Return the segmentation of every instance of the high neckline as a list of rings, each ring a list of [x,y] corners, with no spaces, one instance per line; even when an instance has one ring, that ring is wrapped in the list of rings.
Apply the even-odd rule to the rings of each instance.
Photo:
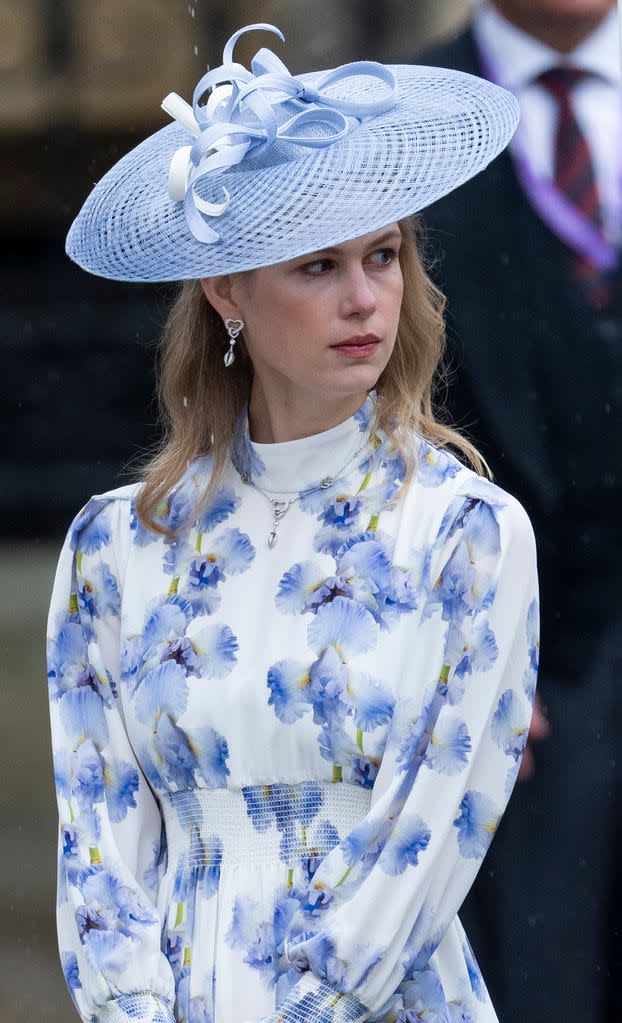
[[[322,480],[328,477],[337,479],[362,459],[369,435],[371,421],[376,402],[375,392],[370,392],[360,408],[349,418],[330,429],[310,436],[290,441],[273,443],[255,443],[250,438],[247,404],[240,415],[235,431],[232,459],[238,473],[272,496],[292,496],[319,486]]]

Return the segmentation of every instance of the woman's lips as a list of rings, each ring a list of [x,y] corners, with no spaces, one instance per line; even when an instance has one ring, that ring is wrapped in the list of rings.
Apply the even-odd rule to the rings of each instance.
[[[372,354],[381,340],[376,335],[366,335],[353,337],[331,347],[346,357],[363,358]]]

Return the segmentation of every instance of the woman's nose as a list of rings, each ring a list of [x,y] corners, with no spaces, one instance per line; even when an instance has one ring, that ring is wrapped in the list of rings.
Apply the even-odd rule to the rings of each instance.
[[[342,303],[342,311],[345,316],[359,316],[363,318],[371,315],[376,310],[376,298],[367,276],[363,268],[358,268],[348,273],[344,279],[344,291]]]

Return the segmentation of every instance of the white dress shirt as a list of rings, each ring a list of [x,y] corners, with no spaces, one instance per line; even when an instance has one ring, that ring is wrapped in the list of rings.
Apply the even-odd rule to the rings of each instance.
[[[474,34],[482,56],[497,81],[516,95],[521,106],[521,126],[512,144],[513,151],[521,153],[537,176],[550,181],[553,177],[554,137],[559,105],[545,87],[533,83],[541,72],[559,64],[566,64],[592,72],[591,76],[578,84],[573,92],[573,107],[577,121],[586,138],[591,152],[607,238],[616,244],[622,237],[622,72],[617,15],[615,8],[588,37],[569,54],[562,54],[508,22],[490,2],[484,2],[474,15]]]

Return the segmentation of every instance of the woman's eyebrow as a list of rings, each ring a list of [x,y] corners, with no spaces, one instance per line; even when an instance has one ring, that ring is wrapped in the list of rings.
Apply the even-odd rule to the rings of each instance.
[[[398,228],[387,232],[379,236],[371,241],[368,246],[368,250],[375,249],[390,241],[401,241],[402,235]],[[340,246],[330,247],[308,254],[307,259],[311,258],[316,259],[329,255],[335,255],[343,251]]]

